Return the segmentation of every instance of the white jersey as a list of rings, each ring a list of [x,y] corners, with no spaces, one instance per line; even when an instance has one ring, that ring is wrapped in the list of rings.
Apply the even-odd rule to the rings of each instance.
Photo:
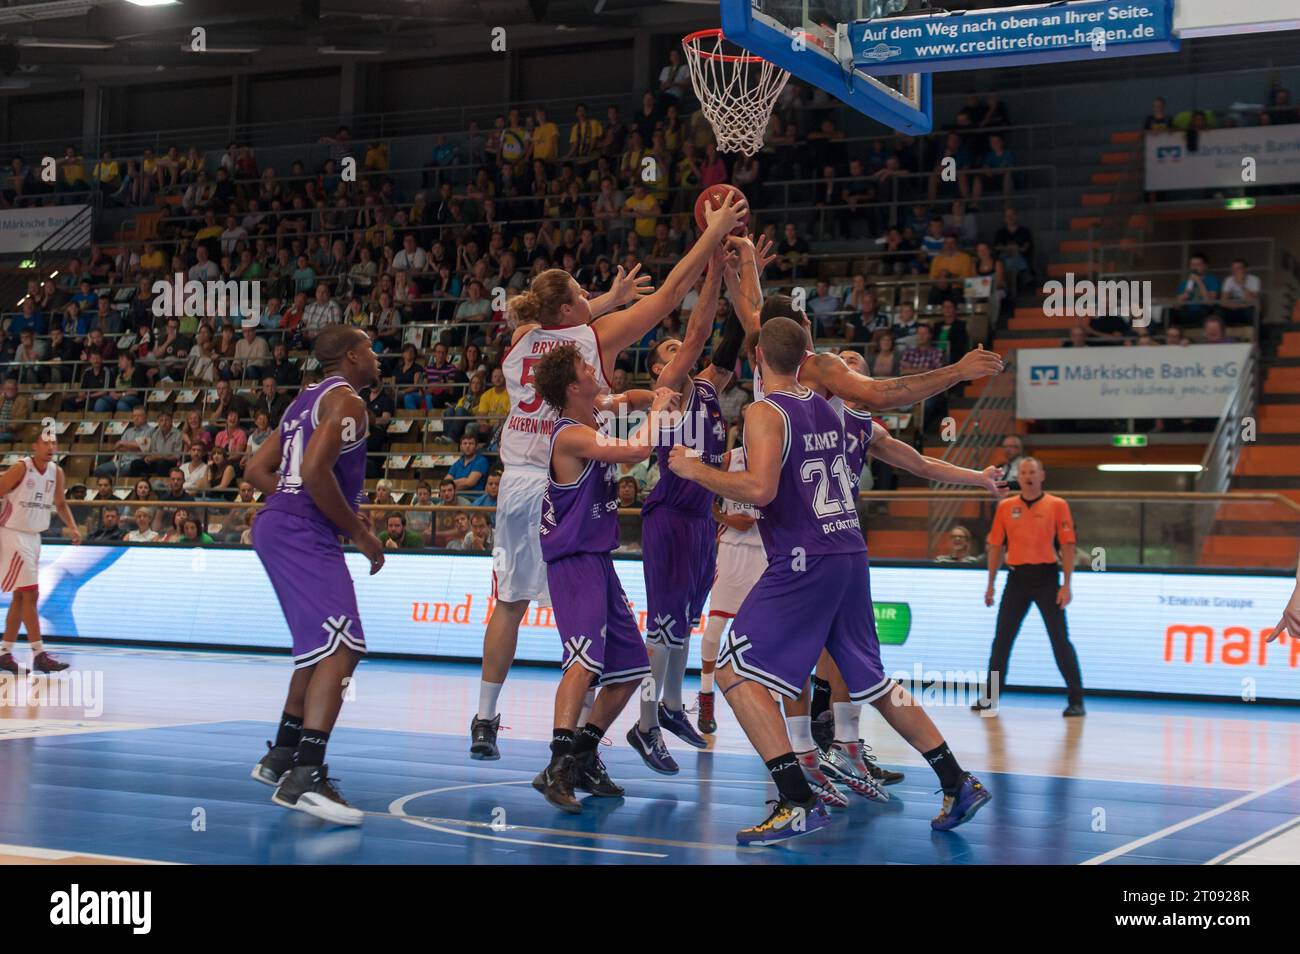
[[[761,551],[763,546],[757,522],[746,531],[740,531],[719,523],[718,544],[755,547]],[[748,516],[757,520],[762,518],[757,507],[752,505],[723,498],[720,504],[720,509],[723,514]],[[743,447],[737,447],[730,452],[729,472],[736,472],[745,470],[745,456]]]
[[[4,499],[3,506],[0,510],[0,528],[29,533],[41,533],[49,528],[54,505],[57,477],[60,468],[52,461],[47,465],[44,473],[38,471],[30,455],[21,461],[26,471],[23,479]]]
[[[762,385],[761,374],[761,369],[755,369],[755,373],[753,385],[753,400],[757,402],[763,400],[765,393]],[[827,398],[836,414],[842,415],[844,403],[843,398],[835,395],[831,395]],[[795,376],[798,382],[803,366],[810,357],[814,356],[816,352],[810,350],[805,352],[805,357],[801,362]]]
[[[544,402],[534,389],[533,378],[535,366],[546,353],[560,345],[573,344],[585,360],[595,368],[602,387],[608,388],[595,332],[591,325],[574,325],[534,329],[526,333],[512,346],[502,363],[511,407],[499,440],[500,459],[505,467],[530,467],[545,471],[549,467],[550,434],[559,413]]]

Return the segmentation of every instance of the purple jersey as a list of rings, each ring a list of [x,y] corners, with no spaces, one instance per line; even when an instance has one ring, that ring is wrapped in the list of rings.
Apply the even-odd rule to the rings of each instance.
[[[725,455],[727,429],[716,390],[708,380],[694,379],[687,404],[677,425],[671,428],[662,428],[656,441],[660,477],[644,503],[643,513],[648,514],[658,507],[710,518],[714,495],[700,484],[682,478],[673,473],[668,466],[668,451],[677,443],[700,452],[703,462],[721,468]]]
[[[870,412],[854,410],[844,405],[842,412],[846,435],[845,456],[849,474],[855,494],[858,490],[863,469],[875,426]]]
[[[803,556],[867,551],[855,505],[855,492],[845,457],[845,433],[843,421],[827,400],[808,390],[800,395],[780,391],[767,394],[764,400],[779,411],[784,419],[785,435],[779,482],[775,498],[762,508],[758,525],[769,561],[798,553]],[[752,460],[752,453],[746,450],[746,458]]]
[[[281,455],[277,488],[266,502],[265,509],[301,516],[320,522],[340,535],[345,533],[320,511],[302,482],[301,467],[307,445],[319,423],[320,402],[327,393],[341,387],[356,393],[344,378],[336,375],[303,389],[284,412],[279,427]],[[367,423],[364,417],[360,421],[360,431],[353,440],[344,444],[333,467],[333,471],[345,499],[356,512],[364,498],[367,438]]]
[[[540,542],[543,559],[548,564],[578,553],[608,553],[618,547],[617,484],[617,465],[588,460],[585,468],[575,482],[562,484],[555,481],[552,470],[542,502],[542,517],[540,525]],[[555,422],[551,434],[551,450],[553,455],[555,438],[567,427],[584,426],[572,419],[562,418]]]

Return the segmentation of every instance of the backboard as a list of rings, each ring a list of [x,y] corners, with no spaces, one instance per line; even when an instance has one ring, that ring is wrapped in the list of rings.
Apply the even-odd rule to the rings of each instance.
[[[727,39],[789,71],[793,75],[836,96],[850,106],[884,124],[909,134],[924,134],[932,130],[931,77],[918,72],[900,76],[872,76],[854,67],[847,25],[855,21],[902,11],[902,0],[721,0],[721,26]]]

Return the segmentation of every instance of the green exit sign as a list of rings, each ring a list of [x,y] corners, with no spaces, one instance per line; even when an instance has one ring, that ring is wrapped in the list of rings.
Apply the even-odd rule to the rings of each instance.
[[[1256,203],[1254,198],[1248,197],[1237,197],[1225,200],[1225,210],[1247,210],[1255,208]]]
[[[1113,436],[1113,446],[1118,447],[1143,447],[1147,446],[1147,436],[1143,434],[1117,434]]]

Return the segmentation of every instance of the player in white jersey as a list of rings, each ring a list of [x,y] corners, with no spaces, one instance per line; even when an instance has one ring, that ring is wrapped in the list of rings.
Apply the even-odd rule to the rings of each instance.
[[[719,498],[714,502],[713,517],[718,524],[716,573],[709,597],[710,610],[701,646],[702,675],[698,704],[697,725],[701,733],[710,734],[716,731],[713,683],[713,675],[723,635],[745,598],[767,566],[767,558],[756,522],[760,517],[759,509],[750,504]],[[729,452],[726,468],[730,473],[746,470],[743,446]]]
[[[54,462],[56,443],[52,434],[44,435],[33,444],[33,454],[12,465],[0,477],[0,494],[4,497],[0,513],[0,590],[13,595],[7,615],[3,640],[0,644],[0,670],[17,675],[21,670],[12,653],[21,626],[25,625],[33,657],[32,668],[45,674],[69,668],[45,650],[40,630],[38,577],[41,539],[40,534],[49,528],[51,512],[56,511],[69,529],[72,543],[81,544],[81,536],[64,496],[64,477],[60,467]]]
[[[511,318],[516,324],[510,350],[503,362],[511,408],[499,440],[504,468],[498,495],[493,562],[494,602],[485,635],[478,710],[471,724],[471,758],[497,760],[498,698],[516,650],[518,630],[531,601],[549,604],[539,538],[542,500],[547,483],[550,432],[558,414],[536,394],[532,379],[536,363],[557,345],[573,343],[607,389],[616,355],[642,338],[679,305],[727,234],[742,221],[748,210],[743,197],[731,196],[720,208],[706,210],[707,230],[670,272],[660,288],[651,293],[635,272],[622,275],[608,294],[594,300],[563,269],[550,269],[532,280],[529,291],[511,300]],[[614,404],[606,396],[600,410],[611,410]],[[610,311],[628,302],[633,304],[620,311]]]

